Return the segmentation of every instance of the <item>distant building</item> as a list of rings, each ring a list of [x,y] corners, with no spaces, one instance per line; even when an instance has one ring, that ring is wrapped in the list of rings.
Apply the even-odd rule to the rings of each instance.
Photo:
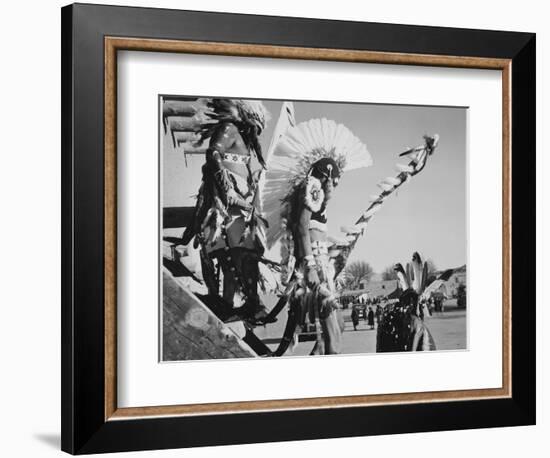
[[[379,297],[383,297],[387,296],[393,292],[398,288],[398,280],[388,280],[386,281],[361,281],[359,284],[359,289],[351,290],[342,290],[340,293],[340,297],[356,298],[363,295],[371,299]]]
[[[446,283],[448,294],[453,297],[457,296],[459,285],[466,285],[467,279],[466,267],[464,265],[463,270],[456,270]]]
[[[378,281],[360,281],[360,288],[370,291],[373,297],[387,295],[398,287],[398,280],[382,280]]]
[[[372,299],[377,298],[384,298],[391,295],[399,289],[399,284],[398,280],[380,280],[376,279],[375,281],[360,280],[358,289],[348,289],[339,291],[339,296],[344,304],[351,303],[361,297]],[[459,285],[466,285],[467,277],[466,265],[455,268],[449,280],[441,285],[437,292],[449,297],[457,297]],[[444,272],[442,271],[433,272],[435,278]]]

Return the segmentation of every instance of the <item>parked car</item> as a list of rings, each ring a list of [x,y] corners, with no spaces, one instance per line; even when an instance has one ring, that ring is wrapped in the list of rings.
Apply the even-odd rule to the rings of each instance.
[[[359,318],[359,319],[363,318],[361,319],[367,320],[367,305],[365,304],[357,303],[359,304],[354,304],[352,307],[352,311],[353,309],[357,310]]]

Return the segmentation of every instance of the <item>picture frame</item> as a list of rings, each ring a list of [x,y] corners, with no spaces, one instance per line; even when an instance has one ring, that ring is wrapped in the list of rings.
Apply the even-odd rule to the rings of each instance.
[[[62,447],[64,451],[75,454],[342,437],[535,424],[535,311],[527,306],[535,303],[535,34],[525,33],[216,13],[76,4],[62,8]],[[127,408],[117,406],[117,256],[117,156],[117,54],[120,50],[325,61],[362,62],[392,65],[495,69],[502,72],[502,235],[503,239],[502,292],[502,387],[490,389],[259,401]]]

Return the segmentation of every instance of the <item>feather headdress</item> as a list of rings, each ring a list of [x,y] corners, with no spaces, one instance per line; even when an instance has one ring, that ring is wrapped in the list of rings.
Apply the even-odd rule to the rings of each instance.
[[[455,269],[449,269],[441,273],[438,277],[428,284],[428,263],[422,260],[419,252],[414,252],[412,256],[411,262],[406,264],[406,271],[400,263],[395,265],[394,270],[396,273],[402,290],[405,291],[411,289],[419,296],[421,300],[425,300],[429,298],[431,294],[439,288],[450,278]]]
[[[207,101],[206,106],[205,115],[216,121],[231,121],[244,122],[249,124],[258,126],[260,130],[265,129],[266,123],[270,118],[270,114],[261,101],[257,100],[241,99],[219,98],[214,98]]]
[[[232,123],[236,125],[248,149],[256,154],[261,165],[265,166],[260,144],[258,137],[265,128],[270,116],[262,101],[245,99],[183,97],[179,96],[172,97],[168,96],[163,99],[163,122],[166,133],[170,132],[174,148],[181,147],[187,159],[187,154],[204,154],[208,147],[208,140],[218,128],[220,123]]]
[[[323,158],[331,158],[337,163],[341,173],[345,171],[370,166],[372,162],[372,158],[365,145],[344,125],[323,118],[310,120],[289,128],[280,139],[269,158],[265,178],[262,183],[261,196],[262,211],[269,224],[267,236],[268,247],[272,246],[283,234],[286,229],[284,225],[284,219],[288,212],[289,198],[296,189],[304,183],[310,171],[313,164]]]
[[[256,100],[238,99],[212,99],[207,105],[215,111],[207,115],[219,122],[229,121],[240,125],[239,130],[244,142],[249,150],[254,152],[261,166],[265,168],[265,162],[263,157],[262,150],[258,137],[265,128],[266,124],[270,117],[269,113],[261,101]],[[212,131],[211,126],[206,125],[206,129],[201,134],[201,140],[212,135]]]

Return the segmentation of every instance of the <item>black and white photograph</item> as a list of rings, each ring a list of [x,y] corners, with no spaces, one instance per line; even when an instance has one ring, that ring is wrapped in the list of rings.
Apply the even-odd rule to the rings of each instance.
[[[163,94],[159,96],[159,274],[160,360],[164,362],[217,359],[468,350],[467,123],[468,107],[407,105],[285,100],[264,100],[202,95]]]

